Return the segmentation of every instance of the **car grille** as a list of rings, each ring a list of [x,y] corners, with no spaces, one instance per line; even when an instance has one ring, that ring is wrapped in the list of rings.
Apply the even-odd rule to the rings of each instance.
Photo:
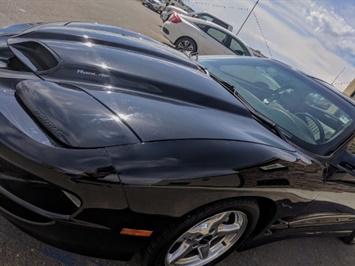
[[[45,217],[39,215],[25,208],[8,198],[0,194],[0,209],[1,209],[3,213],[12,215],[13,216],[19,217],[27,221],[31,221],[33,223],[42,224],[46,224],[51,222],[53,221]]]

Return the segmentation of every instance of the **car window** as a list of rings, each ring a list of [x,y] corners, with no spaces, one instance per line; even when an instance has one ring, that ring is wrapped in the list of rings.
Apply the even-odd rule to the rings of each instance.
[[[207,30],[207,34],[221,43],[222,43],[226,40],[227,36],[228,35],[223,32],[211,27]]]
[[[236,39],[232,38],[231,39],[231,40],[229,44],[228,46],[227,44],[227,48],[229,49],[238,55],[249,55],[249,54],[245,47],[240,44]]]
[[[235,91],[245,99],[256,111],[269,119],[278,125],[285,137],[300,146],[313,151],[319,146],[319,154],[332,149],[328,147],[334,148],[337,144],[332,146],[328,143],[337,143],[338,139],[344,133],[343,137],[351,131],[353,127],[353,115],[354,107],[346,104],[342,98],[329,90],[319,83],[301,73],[291,69],[273,61],[267,60],[258,61],[258,64],[245,63],[233,64],[226,60],[212,64],[213,60],[207,61],[202,63],[210,72],[231,84],[235,87]]]
[[[254,67],[260,71],[259,77],[264,77],[263,81],[257,81],[256,86],[271,89],[270,86],[265,86],[263,82],[267,79],[279,85],[275,91],[275,87],[270,97],[267,97],[261,100],[270,107],[281,110],[301,129],[303,125],[300,120],[306,124],[305,132],[298,134],[298,132],[293,133],[300,136],[301,139],[312,144],[322,144],[332,140],[334,138],[353,122],[350,115],[344,112],[341,107],[334,103],[320,91],[314,90],[318,87],[316,83],[308,83],[307,79],[303,80],[297,79],[295,76],[274,67]],[[274,115],[270,113],[271,119]]]
[[[206,32],[207,34],[219,42],[223,44],[226,40],[228,36],[227,34],[217,29],[210,27],[209,27]]]
[[[196,24],[200,29],[216,40],[221,43],[224,44],[225,41],[227,40],[228,36],[227,34],[219,30],[209,26],[202,24]]]
[[[195,17],[208,21],[212,22],[213,20],[214,19],[210,16],[205,14],[197,14],[193,17]]]

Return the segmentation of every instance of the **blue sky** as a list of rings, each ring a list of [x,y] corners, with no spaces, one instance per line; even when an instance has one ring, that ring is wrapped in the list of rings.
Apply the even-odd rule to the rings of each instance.
[[[344,90],[349,83],[355,78],[355,0],[260,0],[257,6],[238,36],[252,47],[261,51],[268,56],[286,63],[309,74],[320,78],[330,83],[339,75],[334,84],[340,91]],[[185,0],[186,4],[198,11],[204,10],[216,15],[233,25],[235,34],[254,5],[257,0]]]

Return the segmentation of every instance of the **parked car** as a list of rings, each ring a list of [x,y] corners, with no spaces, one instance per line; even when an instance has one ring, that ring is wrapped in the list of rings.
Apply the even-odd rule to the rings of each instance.
[[[212,22],[232,32],[233,28],[234,27],[221,19],[207,12],[191,12],[189,13],[180,8],[173,6],[167,6],[160,15],[161,18],[164,23],[175,11],[175,13],[196,18],[200,18],[200,19]]]
[[[158,13],[161,13],[164,9],[166,5],[165,1],[163,0],[142,0],[142,4],[153,10]]]
[[[252,52],[244,42],[238,38],[231,32],[219,26],[214,23],[196,18],[185,16],[181,14],[173,13],[169,20],[164,23],[162,27],[162,32],[165,38],[166,38],[179,50],[185,52],[198,52],[199,54],[212,55],[221,55],[226,54],[233,55],[238,54],[236,55],[253,56]]]
[[[140,34],[111,26],[79,22],[57,22],[46,24],[22,24],[0,29],[0,213],[15,225],[29,234],[52,245],[87,255],[129,260],[135,253],[140,253],[140,265],[204,265],[218,262],[235,250],[241,251],[265,243],[289,237],[329,235],[343,237],[347,243],[355,243],[354,103],[309,77],[275,61],[248,57],[200,57],[197,63],[179,52]],[[315,108],[305,100],[296,102],[304,107],[299,112],[293,111],[287,97],[305,96],[317,92],[342,112],[342,120],[332,116],[330,110]]]
[[[187,12],[190,12],[191,10],[191,8],[185,4],[183,0],[166,0],[167,4],[167,5],[172,6],[174,6],[184,10]]]
[[[161,12],[160,17],[161,18],[163,22],[167,21],[169,18],[173,13],[174,12],[178,14],[188,15],[189,13],[186,11],[178,7],[170,5],[167,5],[164,10]]]

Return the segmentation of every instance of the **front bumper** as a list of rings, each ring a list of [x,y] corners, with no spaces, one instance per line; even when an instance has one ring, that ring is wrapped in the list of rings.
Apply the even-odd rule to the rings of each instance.
[[[59,147],[44,145],[32,139],[26,135],[10,122],[0,113],[0,175],[2,188],[17,197],[21,198],[21,193],[28,187],[33,188],[37,183],[36,188],[44,191],[50,189],[54,190],[59,194],[63,194],[77,206],[76,211],[89,208],[109,208],[121,210],[128,207],[124,194],[123,189],[116,171],[112,165],[110,159],[106,153],[105,149],[67,149]],[[56,213],[55,200],[55,195],[48,195],[47,201],[53,202],[53,206],[49,206],[46,211]],[[71,219],[73,210],[72,209],[65,213]],[[34,209],[33,204],[26,207]],[[46,212],[35,211],[42,215]],[[32,199],[35,195],[27,196]],[[21,203],[18,199],[17,203]]]
[[[138,214],[130,211],[117,173],[104,149],[97,149],[73,150],[44,145],[30,138],[11,123],[0,113],[0,213],[15,225],[24,231],[37,238],[52,245],[71,251],[92,256],[119,259],[129,259],[146,244],[149,238],[123,235],[119,234],[123,228],[133,228],[157,231],[159,227],[163,228],[169,219],[165,217]]]
[[[89,256],[109,259],[128,260],[143,247],[144,247],[149,239],[147,238],[120,235],[116,232],[112,230],[106,230],[97,228],[87,227],[62,221],[53,221],[46,224],[35,224],[24,221],[2,212],[0,212],[5,218],[18,228],[33,237],[52,246],[76,253]]]

